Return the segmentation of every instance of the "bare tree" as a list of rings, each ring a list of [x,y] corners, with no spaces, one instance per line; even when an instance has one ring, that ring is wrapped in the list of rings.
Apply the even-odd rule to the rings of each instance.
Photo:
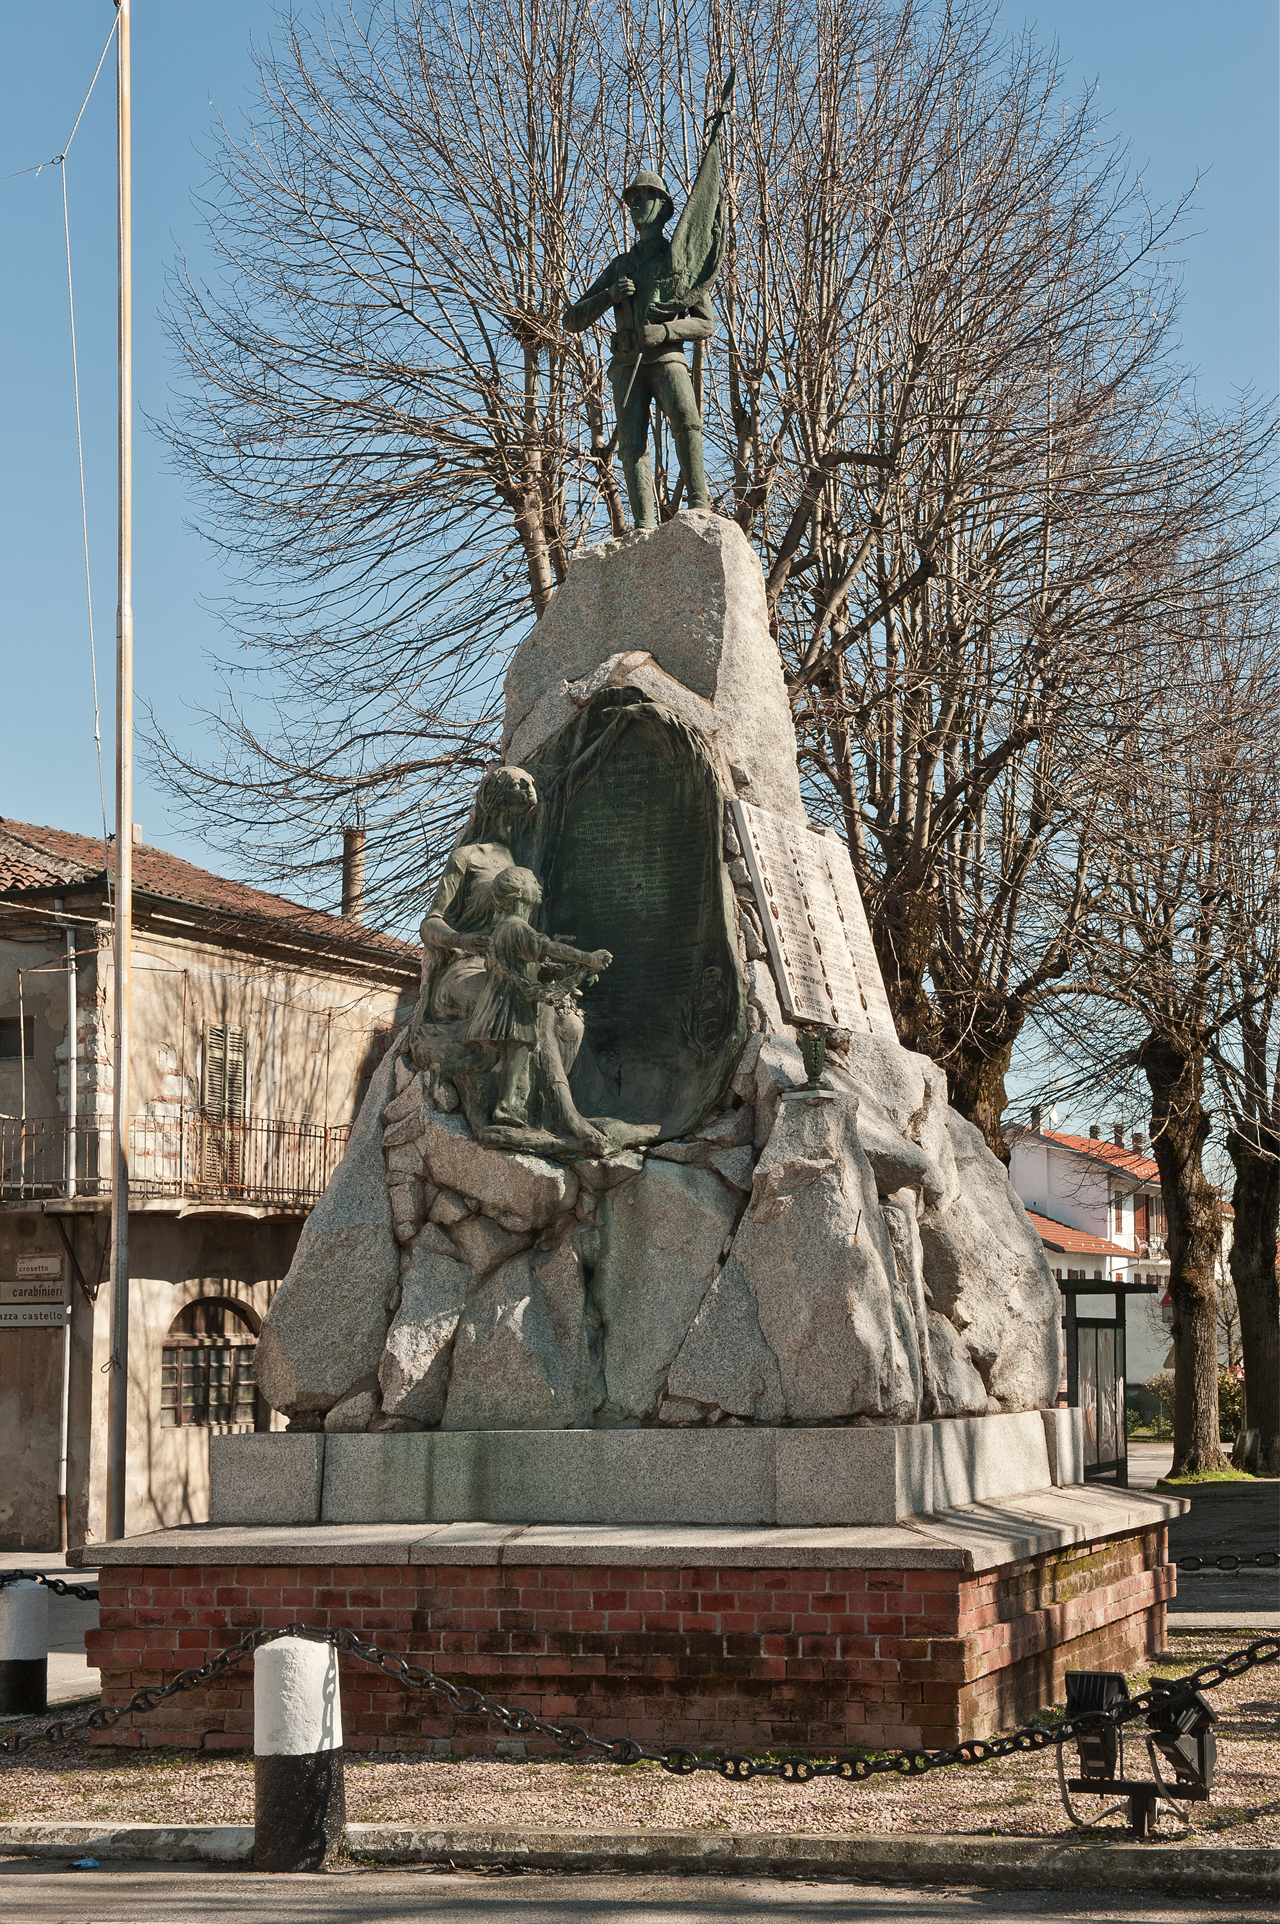
[[[223,271],[210,288],[179,279],[173,327],[191,379],[173,442],[206,503],[205,530],[248,575],[236,622],[243,642],[208,767],[163,743],[170,783],[250,869],[321,886],[343,820],[369,817],[370,889],[389,905],[408,896],[495,738],[497,685],[505,654],[563,576],[578,542],[623,526],[605,406],[604,341],[560,331],[562,306],[624,238],[616,189],[641,162],[686,187],[696,167],[704,113],[731,61],[741,76],[727,151],[733,230],[707,390],[714,497],[761,545],[816,799],[837,797],[879,919],[888,929],[973,798],[1035,747],[1026,709],[1043,698],[1016,649],[970,639],[974,606],[1008,624],[1025,592],[994,585],[1054,547],[1045,526],[1068,516],[1085,462],[1121,457],[1108,500],[1131,498],[1136,460],[1119,442],[1170,312],[1154,267],[1161,234],[1121,185],[1115,156],[1095,156],[1086,112],[1056,120],[1057,74],[1031,46],[1004,50],[983,0],[925,9],[912,0],[777,0],[769,9],[663,0],[569,7],[561,0],[407,0],[375,10],[365,30],[334,20],[310,35],[291,17],[259,61],[259,104],[243,138],[223,128],[207,210]],[[978,666],[983,648],[999,662],[976,767],[956,773],[975,742],[973,717],[945,694]],[[904,1022],[921,968],[896,924],[884,943],[902,963]],[[897,809],[876,726],[911,774],[911,805]],[[864,815],[856,805],[854,753],[876,757]],[[921,583],[943,569],[949,631]],[[1087,393],[1062,399],[1087,362]]]
[[[1257,431],[1189,419],[1167,349],[1176,296],[1162,253],[1181,211],[1153,214],[1114,149],[1100,151],[1087,105],[1066,109],[1054,61],[1029,41],[1009,53],[975,16],[954,23],[945,63],[912,86],[918,112],[888,118],[897,134],[822,231],[842,241],[831,272],[806,299],[805,328],[788,335],[789,307],[751,289],[770,325],[737,320],[741,359],[760,374],[738,421],[737,515],[763,546],[768,587],[796,710],[800,755],[814,814],[834,814],[853,852],[902,1040],[946,1064],[953,1101],[1003,1157],[1004,1072],[1029,1013],[1067,976],[1084,921],[1100,768],[1123,749],[1131,724],[1114,700],[1118,666],[1192,535],[1205,539],[1238,511],[1233,484]],[[769,391],[771,368],[786,370],[785,393]],[[799,238],[789,252],[810,263],[816,252]],[[1075,887],[1064,907],[1059,869]]]
[[[208,505],[205,530],[260,588],[237,608],[236,625],[270,678],[265,701],[236,686],[220,721],[223,756],[207,768],[163,745],[176,784],[247,861],[299,879],[331,866],[334,823],[373,813],[381,893],[392,898],[420,886],[424,840],[447,824],[492,749],[504,638],[544,607],[565,570],[595,484],[615,527],[622,527],[616,478],[606,462],[601,368],[559,335],[554,319],[600,249],[616,245],[617,209],[601,189],[612,158],[598,8],[551,0],[468,0],[464,6],[391,6],[363,32],[349,20],[310,34],[290,15],[258,62],[259,110],[243,139],[224,129],[207,213],[225,271],[215,289],[180,281],[173,329],[192,381],[174,445]]]
[[[1280,1472],[1280,1137],[1280,792],[1271,744],[1264,736],[1254,774],[1258,792],[1254,832],[1235,840],[1229,850],[1227,888],[1235,932],[1233,951],[1223,979],[1223,1001],[1235,1019],[1219,1037],[1214,1060],[1227,1125],[1226,1148],[1235,1172],[1230,1270],[1237,1306],[1249,1425],[1261,1431],[1262,1460]],[[1272,716],[1280,705],[1280,658],[1275,580],[1261,581],[1252,612],[1257,643],[1272,674],[1269,697]]]
[[[1099,807],[1099,834],[1092,864],[1088,938],[1076,953],[1075,986],[1083,999],[1055,1010],[1057,1047],[1073,1055],[1080,1080],[1140,1073],[1150,1093],[1152,1152],[1159,1169],[1167,1224],[1175,1358],[1174,1469],[1194,1473],[1222,1467],[1218,1425],[1219,1304],[1215,1278],[1223,1247],[1221,1202],[1203,1161],[1213,1126],[1211,1066],[1224,1034],[1240,1017],[1240,1004],[1225,991],[1240,955],[1240,930],[1228,886],[1236,851],[1276,836],[1277,826],[1257,773],[1273,696],[1268,652],[1249,619],[1254,561],[1212,552],[1186,573],[1197,589],[1162,611],[1161,625],[1136,637],[1122,693],[1135,723],[1127,755],[1116,763]]]
[[[1229,1278],[1223,1277],[1218,1293],[1219,1362],[1229,1369],[1234,1369],[1243,1363],[1239,1308],[1233,1284]]]

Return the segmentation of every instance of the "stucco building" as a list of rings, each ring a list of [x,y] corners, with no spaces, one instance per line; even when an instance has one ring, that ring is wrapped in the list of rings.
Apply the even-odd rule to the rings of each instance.
[[[1147,1285],[1146,1292],[1127,1296],[1125,1328],[1128,1382],[1139,1385],[1164,1368],[1170,1341],[1159,1307],[1168,1287],[1169,1263],[1165,1241],[1165,1218],[1157,1166],[1141,1132],[1133,1132],[1126,1144],[1124,1130],[1117,1124],[1109,1141],[1097,1124],[1084,1136],[1043,1128],[1040,1111],[1032,1111],[1031,1127],[1008,1129],[1011,1181],[1041,1238],[1050,1268],[1060,1284],[1096,1279],[1101,1289],[1096,1297],[1077,1293],[1077,1312],[1082,1318],[1112,1314],[1115,1285]]]
[[[209,1432],[280,1423],[253,1389],[253,1350],[263,1314],[288,1267],[303,1219],[336,1165],[364,1087],[418,992],[419,952],[409,944],[214,875],[135,839],[130,1118],[130,1273],[128,1532],[206,1518]],[[109,1314],[110,1142],[114,1058],[112,906],[114,850],[101,839],[0,819],[0,1463],[0,1545],[56,1549],[61,1531],[59,1484],[65,1482],[65,1530],[73,1545],[103,1536]]]

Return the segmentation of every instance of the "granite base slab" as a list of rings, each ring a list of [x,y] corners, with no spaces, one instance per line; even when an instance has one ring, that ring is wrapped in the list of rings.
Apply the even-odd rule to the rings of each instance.
[[[967,1504],[995,1502],[1080,1481],[1079,1412],[1051,1410],[900,1426],[775,1429],[745,1426],[690,1430],[501,1431],[345,1434],[270,1433],[217,1436],[210,1440],[210,1521],[217,1525],[448,1523],[779,1526],[786,1528],[883,1525]]]

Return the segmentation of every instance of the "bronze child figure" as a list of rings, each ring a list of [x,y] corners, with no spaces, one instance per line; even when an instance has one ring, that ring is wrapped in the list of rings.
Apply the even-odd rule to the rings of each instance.
[[[425,988],[414,1024],[469,1020],[484,983],[484,960],[490,932],[501,913],[491,894],[494,877],[515,862],[511,845],[535,815],[538,798],[532,777],[522,768],[505,765],[489,771],[480,782],[469,826],[450,856],[420,929],[426,953]]]
[[[567,1099],[567,1081],[556,1005],[567,1002],[577,979],[592,978],[613,962],[606,949],[587,953],[555,941],[531,927],[528,915],[542,903],[541,887],[530,869],[512,866],[501,871],[490,884],[494,903],[502,915],[492,930],[485,962],[485,981],[467,1029],[467,1043],[493,1052],[499,1058],[499,1088],[491,1119],[492,1128],[530,1128],[531,1071],[536,1060],[551,1088]],[[603,1135],[574,1111],[564,1120],[598,1151],[608,1146]],[[549,964],[557,966],[550,982],[539,979]],[[578,1017],[572,1048],[581,1038],[581,1021]]]

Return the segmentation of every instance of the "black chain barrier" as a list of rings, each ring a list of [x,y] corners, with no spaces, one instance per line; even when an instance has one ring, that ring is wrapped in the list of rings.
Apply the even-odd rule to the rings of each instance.
[[[1280,1551],[1265,1551],[1253,1556],[1240,1556],[1233,1553],[1224,1553],[1215,1558],[1187,1555],[1176,1558],[1176,1568],[1181,1572],[1190,1574],[1204,1569],[1216,1569],[1229,1572],[1248,1567],[1259,1567],[1265,1569],[1280,1569]]]
[[[43,1584],[59,1596],[72,1596],[83,1601],[99,1602],[99,1587],[71,1583],[40,1571],[30,1570],[12,1570],[0,1572],[0,1588],[20,1580],[35,1581]]]
[[[682,1746],[660,1751],[626,1738],[605,1741],[573,1723],[558,1724],[539,1718],[531,1710],[501,1705],[474,1688],[457,1686],[345,1629],[322,1629],[295,1622],[285,1627],[256,1629],[197,1669],[182,1671],[166,1685],[142,1689],[121,1707],[103,1707],[76,1723],[55,1722],[37,1733],[20,1733],[0,1743],[0,1754],[13,1754],[37,1742],[64,1743],[83,1733],[113,1728],[126,1714],[151,1711],[173,1696],[210,1682],[264,1645],[286,1635],[326,1644],[377,1667],[406,1687],[430,1692],[461,1714],[491,1718],[513,1736],[545,1735],[570,1754],[596,1753],[601,1760],[625,1765],[650,1760],[676,1776],[709,1770],[735,1783],[766,1776],[801,1785],[824,1776],[860,1782],[879,1773],[915,1777],[952,1764],[972,1765],[1014,1754],[1042,1751],[1146,1714],[1158,1704],[1166,1712],[1201,1690],[1211,1690],[1258,1667],[1280,1662],[1280,1637],[1262,1638],[1184,1677],[1161,1683],[1111,1709],[1086,1712],[1053,1725],[1031,1724],[998,1739],[968,1741],[940,1751],[905,1750],[872,1756],[857,1752],[832,1760],[756,1757],[735,1753],[719,1758],[702,1758]]]

